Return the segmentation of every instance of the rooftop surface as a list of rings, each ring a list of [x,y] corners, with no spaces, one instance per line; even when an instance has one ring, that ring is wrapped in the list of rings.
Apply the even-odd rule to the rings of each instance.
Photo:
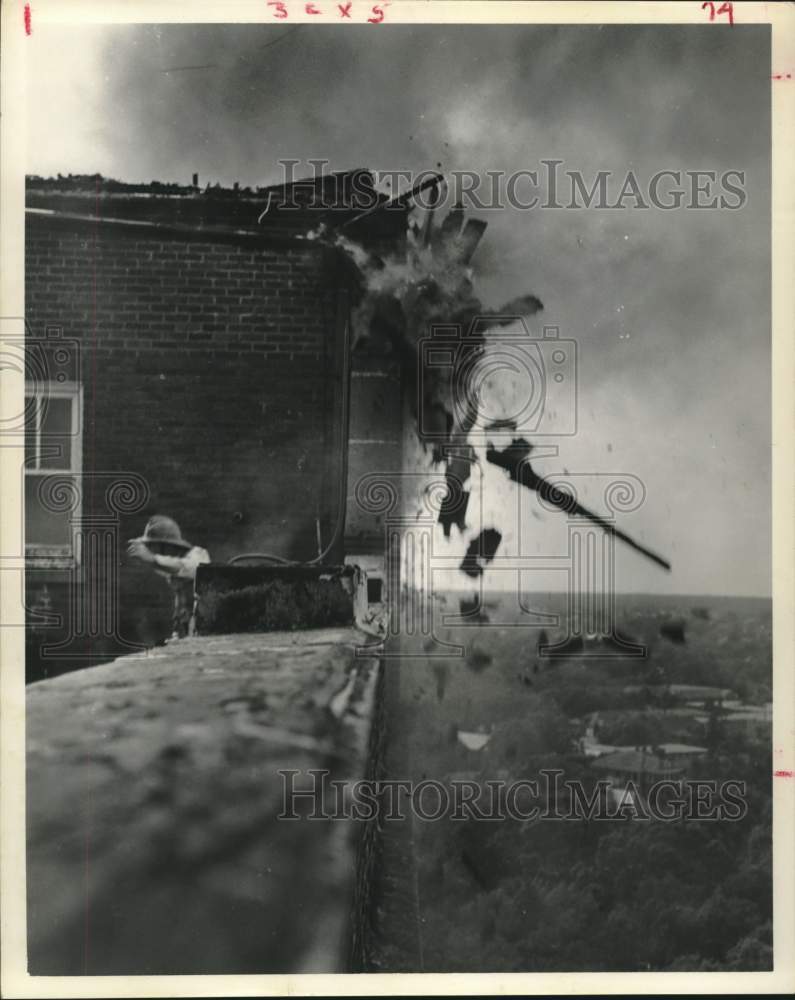
[[[390,201],[385,194],[375,191],[372,173],[360,169],[297,180],[290,184],[255,187],[185,184],[152,181],[148,183],[129,183],[98,175],[74,175],[51,177],[27,176],[26,181],[26,206],[29,211],[55,213],[65,216],[188,227],[205,231],[230,230],[254,234],[281,233],[293,234],[310,232],[320,225],[347,225],[346,232],[387,235],[404,233],[406,224],[406,206],[392,206],[389,211],[378,211]],[[367,212],[366,220],[354,221]]]
[[[378,660],[353,652],[372,639],[351,628],[193,638],[32,685],[27,690],[27,749],[29,961],[31,974],[186,974],[344,971],[355,870],[355,851],[361,823],[276,819],[283,809],[283,769],[328,768],[332,780],[363,778]]]
[[[626,749],[621,749],[607,753],[594,759],[591,764],[594,769],[615,773],[656,775],[671,775],[677,767],[663,757],[642,750]]]

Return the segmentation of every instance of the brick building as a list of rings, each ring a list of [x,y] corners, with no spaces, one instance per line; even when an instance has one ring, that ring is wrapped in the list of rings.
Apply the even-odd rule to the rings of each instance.
[[[123,559],[127,539],[140,534],[151,513],[175,516],[189,540],[208,549],[215,563],[243,553],[268,553],[290,560],[309,560],[326,550],[324,561],[340,563],[350,549],[373,549],[377,534],[351,516],[347,543],[339,528],[347,497],[348,413],[352,421],[350,458],[354,471],[368,467],[368,440],[395,440],[389,461],[399,462],[400,383],[389,358],[357,360],[350,320],[357,293],[355,271],[341,251],[306,235],[329,218],[371,251],[400,250],[406,227],[406,206],[386,212],[366,172],[330,176],[294,188],[232,189],[120,184],[97,177],[28,179],[26,225],[26,428],[25,493],[29,679],[35,679],[161,641],[170,632],[170,597],[166,583]]]

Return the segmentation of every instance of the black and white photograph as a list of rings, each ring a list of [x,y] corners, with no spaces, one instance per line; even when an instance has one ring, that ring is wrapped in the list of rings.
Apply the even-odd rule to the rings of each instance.
[[[102,3],[3,2],[2,449],[4,996],[153,995],[240,994],[243,976],[259,994],[551,992],[572,972],[567,992],[592,992],[597,972],[614,992],[790,992],[795,986],[792,953],[793,684],[792,261],[795,17],[792,6],[742,3],[609,4],[348,2]]]

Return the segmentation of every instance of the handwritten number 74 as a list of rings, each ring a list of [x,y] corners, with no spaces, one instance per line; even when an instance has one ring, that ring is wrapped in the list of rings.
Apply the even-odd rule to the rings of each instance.
[[[730,25],[734,25],[733,14],[733,4],[730,2],[724,2],[716,10],[716,5],[710,0],[706,0],[701,6],[702,11],[709,8],[709,18],[710,22],[714,21],[716,17],[721,15],[726,14]]]

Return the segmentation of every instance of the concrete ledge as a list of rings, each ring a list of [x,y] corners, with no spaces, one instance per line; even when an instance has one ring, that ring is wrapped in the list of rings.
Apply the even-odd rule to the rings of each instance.
[[[29,686],[27,715],[28,921],[30,974],[188,974],[347,971],[361,933],[353,927],[364,907],[361,872],[364,825],[346,821],[277,820],[284,796],[280,769],[328,768],[332,780],[355,780],[368,774],[380,667],[377,658],[354,656],[355,647],[374,640],[353,628],[284,633],[199,637]]]

